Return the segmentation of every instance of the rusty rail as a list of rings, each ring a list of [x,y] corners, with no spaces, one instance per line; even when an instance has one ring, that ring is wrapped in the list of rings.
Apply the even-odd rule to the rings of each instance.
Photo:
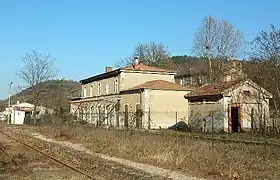
[[[25,174],[30,178],[31,178],[30,174],[14,159],[4,148],[4,146],[3,148],[0,144],[0,148],[4,153],[5,154],[9,157],[12,161],[13,162],[20,168],[23,173],[24,171],[24,175]]]
[[[94,177],[81,170],[66,163],[42,151],[27,144],[13,137],[10,137],[12,136],[6,134],[1,131],[2,134],[10,138],[11,139],[12,139],[29,148],[41,154],[42,154],[50,159],[51,159],[59,164],[69,168],[69,169],[73,169],[72,170],[81,174],[91,179],[96,180]]]

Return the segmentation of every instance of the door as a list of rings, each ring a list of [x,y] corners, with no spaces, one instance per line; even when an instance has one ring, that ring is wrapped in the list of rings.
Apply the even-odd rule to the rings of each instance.
[[[231,118],[232,132],[238,132],[239,126],[239,107],[231,107]]]

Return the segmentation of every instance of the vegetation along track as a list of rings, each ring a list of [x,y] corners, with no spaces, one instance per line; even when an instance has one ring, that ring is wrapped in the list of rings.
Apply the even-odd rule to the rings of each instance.
[[[130,180],[139,179],[143,180],[158,179],[169,179],[165,177],[161,177],[154,175],[152,175],[146,172],[141,170],[137,170],[133,168],[107,160],[103,159],[98,156],[91,155],[84,152],[78,151],[73,149],[48,142],[37,139],[32,136],[27,132],[23,130],[13,127],[9,128],[3,128],[3,133],[7,135],[12,138],[16,138],[18,141],[22,142],[27,145],[44,153],[49,155],[72,167],[75,169],[77,168],[80,172],[84,172],[85,174],[98,180],[109,179],[115,179]]]
[[[38,149],[28,144],[13,137],[12,136],[2,132],[1,130],[0,132],[1,134],[11,139],[36,152],[43,155],[49,159],[50,159],[61,165],[66,167],[78,173],[91,179],[95,179],[93,176],[86,173],[79,169],[74,167],[67,163],[53,156]],[[0,148],[4,153],[5,154],[18,166],[25,175],[27,175],[28,179],[33,179],[31,173],[30,173],[22,167],[18,161],[11,155],[6,151],[2,144],[0,144]]]

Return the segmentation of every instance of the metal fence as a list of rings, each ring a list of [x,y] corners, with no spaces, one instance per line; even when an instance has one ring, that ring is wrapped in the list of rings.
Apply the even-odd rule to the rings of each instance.
[[[82,121],[89,124],[97,126],[103,126],[115,128],[143,129],[172,129],[176,130],[209,133],[213,132],[216,133],[227,131],[231,131],[229,128],[230,124],[225,121],[225,117],[219,113],[215,111],[210,111],[208,115],[192,114],[189,115],[187,111],[177,111],[161,112],[149,111],[145,112],[141,110],[134,112],[130,111],[126,112],[118,112],[114,111],[102,112],[83,112],[85,111],[76,112],[74,115],[76,121]],[[262,133],[279,133],[280,127],[280,117],[276,114],[271,114],[270,119],[261,119],[257,117],[248,119],[247,126],[243,127],[245,125],[238,124],[238,132],[248,131]],[[249,115],[248,117],[254,117]],[[226,120],[230,121],[229,119]]]
[[[188,125],[188,115],[187,111],[179,111],[161,112],[157,112],[149,111],[145,112],[141,110],[134,112],[117,112],[113,111],[109,112],[95,112],[91,113],[87,112],[77,112],[74,114],[75,120],[79,121],[83,121],[90,124],[97,126],[119,127],[141,129],[155,129],[168,128],[174,125],[179,122],[183,122]]]

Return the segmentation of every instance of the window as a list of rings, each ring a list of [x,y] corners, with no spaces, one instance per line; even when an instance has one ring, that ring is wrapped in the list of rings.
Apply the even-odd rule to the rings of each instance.
[[[93,97],[93,85],[91,85],[90,88],[90,96]]]
[[[87,91],[86,86],[84,86],[83,93],[83,97],[87,97]]]
[[[101,92],[100,93],[101,89],[101,85],[102,84],[98,83],[97,94],[99,96]]]
[[[114,89],[115,93],[118,93],[119,89],[118,91],[118,80],[115,80],[115,88]]]
[[[108,94],[109,94],[109,84],[107,82],[105,88],[105,93]]]

